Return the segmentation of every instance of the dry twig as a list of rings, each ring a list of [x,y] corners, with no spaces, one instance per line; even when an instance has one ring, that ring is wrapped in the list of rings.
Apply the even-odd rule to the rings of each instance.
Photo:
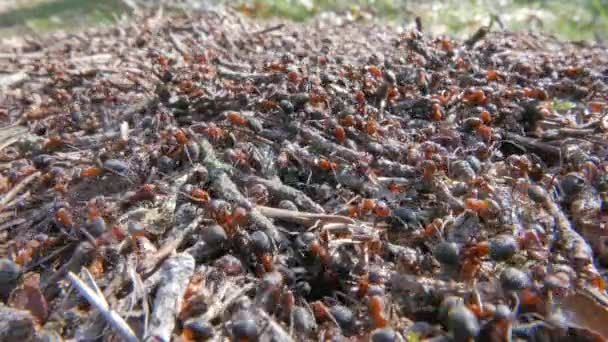
[[[181,253],[167,259],[163,264],[159,271],[160,275],[160,284],[156,294],[150,319],[150,325],[146,339],[153,338],[163,341],[169,341],[175,326],[175,320],[181,307],[184,294],[194,271],[195,262],[192,256],[186,253]]]
[[[73,285],[85,299],[101,313],[106,320],[125,341],[132,342],[136,342],[140,341],[125,321],[114,311],[110,309],[102,293],[94,282],[93,278],[86,269],[82,269],[88,281],[94,285],[91,287],[81,280],[78,276],[71,272],[68,273],[67,277]]]

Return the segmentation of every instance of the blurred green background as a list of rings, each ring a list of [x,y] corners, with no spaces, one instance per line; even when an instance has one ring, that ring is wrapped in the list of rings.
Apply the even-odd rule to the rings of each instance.
[[[487,25],[494,16],[495,23],[512,30],[530,30],[547,32],[565,39],[606,41],[608,37],[608,0],[529,0],[453,0],[437,1],[389,0],[357,0],[353,1],[337,0],[187,0],[172,1],[168,0],[0,0],[0,38],[25,32],[38,33],[59,29],[76,30],[81,28],[112,23],[122,14],[128,12],[135,4],[139,6],[149,6],[160,2],[171,8],[201,7],[201,5],[211,3],[221,3],[235,8],[246,15],[263,18],[280,17],[303,21],[323,12],[336,12],[347,13],[357,20],[385,20],[410,25],[416,16],[421,16],[425,30],[441,34],[445,33],[457,36],[464,36],[475,30],[481,25]]]

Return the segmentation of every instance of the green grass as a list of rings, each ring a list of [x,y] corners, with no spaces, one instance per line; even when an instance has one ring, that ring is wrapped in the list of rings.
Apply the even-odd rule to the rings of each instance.
[[[476,30],[482,25],[487,25],[493,15],[509,30],[537,30],[557,35],[562,38],[575,40],[608,39],[608,0],[559,0],[555,1],[543,0],[455,0],[433,1],[395,0],[356,0],[352,1],[340,0],[254,0],[252,1],[238,1],[236,7],[248,14],[260,17],[280,16],[300,21],[305,20],[320,12],[329,11],[350,11],[354,14],[368,11],[383,19],[407,24],[411,24],[416,16],[420,16],[426,30],[440,34],[445,33],[460,36],[465,36]]]
[[[447,34],[464,37],[470,34],[481,26],[489,24],[491,16],[496,16],[506,29],[515,30],[532,30],[543,31],[565,39],[578,40],[608,40],[608,0],[443,0],[425,1],[403,0],[214,0],[237,8],[245,14],[261,18],[281,17],[299,21],[304,21],[322,12],[342,12],[349,11],[354,18],[366,21],[370,12],[378,20],[386,20],[406,25],[413,25],[414,17],[421,16],[425,30],[437,34]],[[120,0],[32,0],[31,5],[0,14],[0,36],[25,30],[37,32],[44,32],[60,29],[74,29],[112,22],[114,14],[124,13],[127,9]]]
[[[38,33],[51,31],[59,29],[76,29],[95,25],[112,23],[114,14],[122,13],[127,10],[126,6],[119,0],[105,0],[101,1],[91,0],[54,0],[52,1],[35,2],[28,6],[18,8],[4,13],[0,13],[0,35],[14,34],[26,30],[33,31]]]

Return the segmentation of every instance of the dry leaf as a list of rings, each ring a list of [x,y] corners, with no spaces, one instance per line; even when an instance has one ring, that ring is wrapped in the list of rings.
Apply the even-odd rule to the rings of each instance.
[[[608,339],[608,308],[597,302],[588,296],[579,293],[575,293],[560,300],[558,306],[562,311],[564,316],[572,323],[579,326],[596,332],[604,338]]]
[[[8,303],[13,307],[29,311],[39,324],[42,324],[48,316],[48,305],[46,300],[39,287],[40,279],[40,275],[35,273],[27,276],[24,281],[23,285],[12,293]]]

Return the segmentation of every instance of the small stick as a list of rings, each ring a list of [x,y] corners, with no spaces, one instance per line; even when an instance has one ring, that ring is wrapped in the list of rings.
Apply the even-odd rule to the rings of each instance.
[[[76,57],[70,59],[69,62],[74,63],[81,63],[85,64],[92,63],[105,63],[110,61],[113,57],[113,55],[109,54],[95,54],[97,55],[92,55]]]
[[[44,263],[54,258],[61,253],[72,246],[72,244],[70,243],[63,246],[61,247],[47,255],[41,259],[31,264],[26,265],[22,271],[24,274]]]
[[[559,160],[560,156],[560,148],[539,141],[535,139],[523,136],[508,132],[504,132],[504,136],[505,140],[509,140],[530,150],[538,154],[546,160],[551,161]]]
[[[10,137],[12,138],[8,138],[5,142],[0,145],[0,151],[16,142],[21,138],[18,137]]]
[[[19,196],[18,196],[12,200],[8,203],[6,205],[4,209],[4,210],[8,210],[14,207],[21,201],[23,201],[31,197],[31,193],[30,191],[26,191],[23,195]]]
[[[340,215],[322,214],[304,212],[261,206],[257,206],[257,208],[264,216],[301,224],[310,225],[319,220],[327,222],[332,222],[352,224],[357,223],[352,218]]]
[[[436,192],[438,198],[447,202],[453,210],[459,211],[464,209],[464,205],[461,200],[453,196],[447,185],[442,181],[436,178],[435,183],[433,187]]]
[[[13,226],[19,225],[24,223],[28,221],[27,220],[22,218],[16,218],[14,219],[0,224],[0,232]]]
[[[231,80],[239,80],[250,79],[256,82],[267,83],[271,82],[271,81],[281,76],[277,74],[247,73],[236,72],[220,67],[217,70],[218,76]]]
[[[323,213],[325,209],[315,202],[303,192],[281,182],[280,179],[276,180],[270,180],[255,176],[245,177],[245,181],[251,183],[259,183],[265,186],[271,194],[279,199],[284,199],[292,201],[301,209],[318,213]]]
[[[572,262],[581,266],[590,266],[595,274],[599,273],[593,264],[593,253],[588,244],[578,232],[573,229],[570,222],[564,213],[548,194],[542,203],[543,207],[555,218],[555,224],[557,239],[565,250],[570,254],[568,256]]]
[[[423,32],[422,20],[420,16],[416,16],[415,20],[416,28],[418,32]]]
[[[222,313],[242,296],[246,293],[255,288],[255,284],[251,283],[240,287],[236,290],[230,295],[223,300],[214,300],[205,313],[201,317],[203,321],[211,321],[221,315]]]
[[[181,308],[184,295],[186,291],[191,278],[194,272],[195,264],[194,258],[189,253],[182,253],[173,256],[165,261],[160,270],[160,284],[156,294],[153,306],[153,311],[150,318],[150,325],[147,337],[153,337],[162,341],[167,341],[171,340],[171,335],[175,327],[175,320]]]
[[[67,263],[66,263],[58,270],[46,280],[46,282],[40,288],[45,288],[52,284],[54,284],[60,280],[67,273],[72,271],[76,272],[81,269],[84,264],[88,261],[91,254],[93,253],[94,249],[93,245],[87,242],[81,242],[76,248],[73,254]]]
[[[150,313],[150,309],[148,301],[148,293],[139,274],[136,273],[135,268],[129,265],[127,269],[127,272],[133,283],[134,292],[139,292],[139,294],[142,299],[142,306],[144,313],[144,328],[143,335],[146,336],[148,332]]]
[[[257,311],[269,324],[270,329],[277,335],[273,336],[273,340],[276,336],[276,340],[281,341],[294,341],[290,334],[278,323],[263,310],[262,309],[258,309]]]
[[[489,33],[490,29],[488,26],[482,26],[468,39],[465,41],[465,45],[470,49],[471,48],[478,42],[482,39]]]
[[[244,71],[249,70],[250,67],[246,65],[242,65],[230,62],[227,61],[219,57],[214,60],[214,62],[215,62],[220,66],[237,71]]]
[[[41,173],[42,172],[38,171],[28,176],[24,179],[18,184],[13,187],[1,200],[0,198],[0,210],[3,210],[7,203],[8,203],[26,186],[31,182],[38,178],[41,174]]]
[[[260,35],[268,33],[274,31],[282,29],[285,25],[281,23],[282,24],[275,25],[259,31],[253,33],[253,35]]]
[[[86,229],[82,227],[79,227],[75,229],[82,234],[88,241],[90,244],[96,248],[98,246],[97,241]]]
[[[156,252],[156,254],[152,257],[151,261],[145,262],[143,265],[143,270],[139,271],[141,272],[144,279],[149,277],[154,272],[161,262],[162,262],[181,245],[185,237],[198,227],[198,226],[203,220],[204,216],[198,216],[184,228],[180,227],[176,228],[180,233],[176,237],[169,241],[164,243],[162,248]]]
[[[401,177],[377,177],[376,180],[381,184],[392,184],[390,183],[399,184],[411,184],[412,180],[407,178]]]
[[[174,46],[181,54],[185,56],[190,54],[187,48],[175,34],[171,33],[169,33],[169,37],[171,41],[171,42]]]
[[[366,155],[363,153],[338,144],[331,141],[322,136],[322,135],[313,129],[308,127],[300,126],[298,130],[301,136],[310,144],[323,152],[330,154],[334,154],[351,162],[359,162],[366,159]]]
[[[232,167],[217,159],[213,146],[205,139],[200,139],[200,149],[204,156],[204,164],[208,170],[212,179],[211,188],[217,191],[226,200],[237,203],[247,209],[250,209],[249,215],[249,219],[269,236],[274,241],[280,241],[281,237],[280,230],[266,217],[255,208],[240,191],[227,172],[232,171]]]
[[[0,59],[21,59],[19,60],[28,59],[34,59],[41,58],[45,55],[44,54],[43,52],[32,52],[28,53],[0,53]]]
[[[553,129],[545,132],[542,137],[545,140],[562,140],[566,138],[586,138],[594,134],[596,131],[595,129],[573,128],[558,128],[557,130]]]
[[[29,77],[27,73],[23,72],[18,72],[13,74],[1,77],[0,78],[0,88],[7,87],[15,86],[28,79]]]
[[[138,342],[139,340],[135,334],[124,320],[114,311],[110,309],[106,301],[103,297],[96,284],[95,284],[93,289],[83,282],[78,276],[71,272],[68,272],[67,277],[71,282],[72,284],[87,301],[98,310],[107,321],[124,340],[130,342]],[[82,272],[88,273],[85,268]],[[88,280],[94,282],[89,274],[90,279]]]

